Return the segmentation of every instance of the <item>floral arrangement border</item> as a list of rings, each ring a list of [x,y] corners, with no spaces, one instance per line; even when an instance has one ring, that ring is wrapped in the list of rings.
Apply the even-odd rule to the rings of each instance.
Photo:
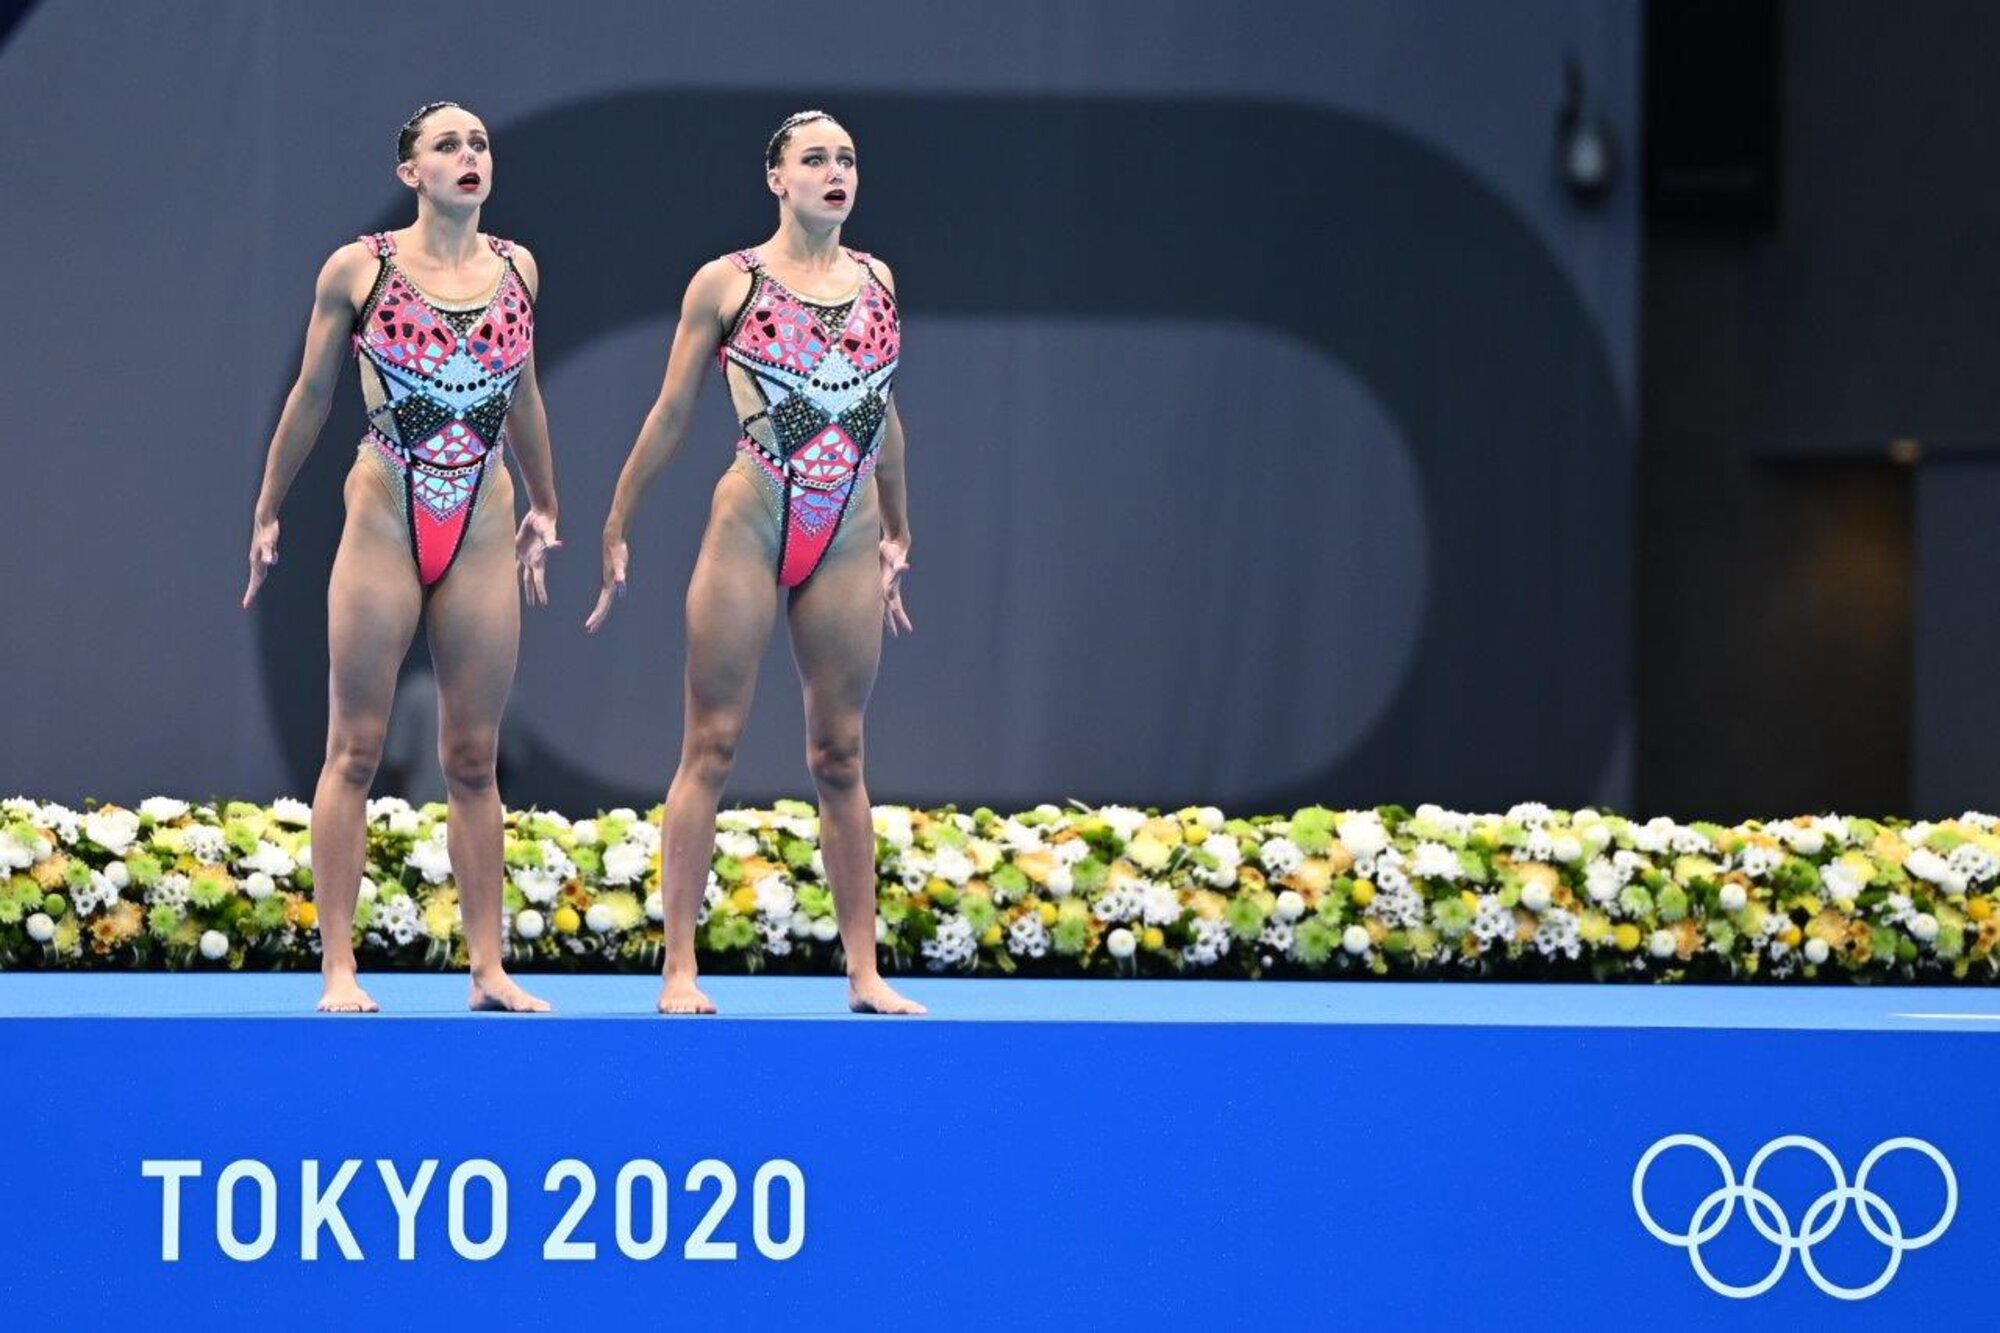
[[[1521,803],[1502,814],[1468,814],[1431,805],[1229,818],[1210,806],[1161,811],[1045,805],[1020,813],[876,806],[879,954],[891,972],[1077,977],[1430,978],[1989,983],[2000,979],[2000,842],[1994,817],[1974,812],[1936,823],[1821,815],[1726,826]],[[296,800],[197,804],[166,797],[81,811],[19,797],[0,803],[0,969],[314,970],[319,963],[311,869],[311,808]],[[509,965],[530,971],[644,972],[658,969],[663,946],[658,811],[615,810],[582,820],[531,808],[505,816],[505,931]],[[710,971],[839,972],[841,957],[813,806],[785,800],[768,809],[723,810],[698,922],[698,951]],[[445,839],[445,807],[384,798],[367,803],[367,857],[355,932],[364,969],[449,969],[466,963],[458,896]]]

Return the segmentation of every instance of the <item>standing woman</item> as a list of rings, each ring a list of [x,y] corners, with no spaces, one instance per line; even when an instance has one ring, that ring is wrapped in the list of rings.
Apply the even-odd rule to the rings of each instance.
[[[330,713],[327,751],[313,807],[313,873],[322,955],[321,1011],[374,1012],[379,1006],[358,984],[352,928],[365,854],[365,801],[381,755],[399,668],[420,616],[425,619],[440,698],[439,754],[449,795],[448,852],[459,891],[471,970],[471,1008],[529,1012],[548,1010],[502,969],[502,808],[495,777],[499,723],[515,672],[520,622],[513,573],[529,603],[545,604],[544,557],[556,545],[557,505],[546,419],[531,357],[537,266],[526,248],[478,232],[479,213],[492,188],[492,151],[484,123],[455,103],[422,107],[399,132],[397,176],[416,195],[417,217],[409,228],[362,238],[335,251],[319,274],[302,364],[272,440],[254,519],[246,610],[278,558],[279,507],[326,419],[343,351],[351,344],[359,360],[370,425],[344,486],[346,518],[329,585]],[[530,498],[530,510],[515,531],[513,486],[499,451],[511,439]]]
[[[839,244],[859,184],[855,151],[848,132],[822,110],[788,117],[766,146],[766,181],[778,204],[778,228],[764,244],[704,264],[687,288],[662,388],[621,473],[603,536],[603,586],[586,628],[599,629],[624,587],[629,559],[626,537],[637,500],[685,439],[706,362],[718,353],[742,429],[737,458],[715,488],[708,525],[686,600],[687,646],[683,748],[663,817],[662,891],[668,947],[660,1011],[711,1014],[716,1006],[696,987],[696,918],[712,857],[718,804],[752,700],[756,673],[783,591],[805,701],[809,767],[819,795],[823,852],[834,893],[853,1010],[907,1015],[925,1010],[887,986],[876,961],[875,841],[863,772],[863,714],[879,663],[882,630],[910,630],[899,592],[909,547],[901,427],[890,393],[901,340],[893,277],[885,263]]]

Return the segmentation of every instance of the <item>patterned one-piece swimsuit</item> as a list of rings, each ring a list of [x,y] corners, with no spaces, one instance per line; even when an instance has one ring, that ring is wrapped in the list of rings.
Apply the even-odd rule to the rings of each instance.
[[[394,236],[384,233],[362,237],[382,262],[376,283],[358,318],[353,338],[368,408],[369,432],[359,448],[379,465],[405,515],[412,553],[425,588],[445,578],[462,547],[488,474],[499,467],[512,391],[533,346],[533,311],[528,291],[513,262],[513,243],[489,236],[486,241],[503,260],[504,272],[492,297],[478,306],[458,309],[432,302],[394,262]]]
[[[731,254],[730,260],[753,277],[750,291],[718,353],[741,422],[740,461],[758,478],[781,533],[776,576],[781,587],[799,587],[817,569],[845,520],[856,492],[874,470],[888,413],[892,381],[899,357],[900,327],[895,298],[878,279],[865,252],[846,251],[863,268],[862,286],[853,298],[835,305],[807,301],[772,276],[752,249]]]

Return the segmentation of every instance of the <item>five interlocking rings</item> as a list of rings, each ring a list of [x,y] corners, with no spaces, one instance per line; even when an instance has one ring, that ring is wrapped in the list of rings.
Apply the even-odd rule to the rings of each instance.
[[[1740,1185],[1727,1158],[1713,1142],[1694,1134],[1674,1134],[1655,1142],[1638,1161],[1632,1180],[1632,1200],[1641,1222],[1656,1239],[1687,1250],[1695,1272],[1710,1289],[1729,1298],[1744,1299],[1762,1295],[1781,1279],[1796,1251],[1810,1279],[1827,1295],[1846,1300],[1862,1300],[1882,1291],[1898,1271],[1904,1252],[1927,1247],[1943,1235],[1954,1219],[1958,1204],[1957,1176],[1943,1154],[1929,1142],[1907,1136],[1884,1140],[1865,1157],[1851,1186],[1839,1161],[1826,1146],[1809,1137],[1789,1134],[1770,1141],[1753,1156]],[[1695,1208],[1686,1233],[1671,1232],[1659,1225],[1645,1204],[1644,1189],[1647,1172],[1661,1154],[1674,1147],[1692,1147],[1708,1155],[1720,1169],[1723,1183]],[[1869,1174],[1886,1155],[1899,1150],[1915,1151],[1929,1158],[1942,1173],[1946,1198],[1940,1218],[1929,1230],[1916,1237],[1905,1237],[1901,1221],[1885,1199],[1868,1189]],[[1701,1247],[1721,1233],[1733,1217],[1739,1199],[1757,1232],[1779,1247],[1776,1265],[1760,1280],[1745,1287],[1717,1280],[1705,1264]],[[1868,1234],[1889,1249],[1888,1265],[1876,1279],[1862,1287],[1845,1287],[1828,1280],[1815,1265],[1812,1247],[1827,1239],[1844,1219],[1850,1201]],[[1774,1154],[1795,1147],[1817,1155],[1831,1171],[1834,1185],[1808,1206],[1796,1235],[1776,1199],[1755,1185],[1759,1171]]]

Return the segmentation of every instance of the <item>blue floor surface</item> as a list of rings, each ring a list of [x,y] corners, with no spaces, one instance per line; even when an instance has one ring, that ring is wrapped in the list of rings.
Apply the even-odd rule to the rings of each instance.
[[[2000,990],[1964,988],[1864,987],[1639,986],[1582,984],[1205,982],[906,978],[896,984],[932,1009],[928,1022],[1095,1023],[1746,1029],[1849,1031],[2000,1031]],[[318,978],[305,974],[15,974],[0,974],[0,1018],[229,1016],[245,1018],[294,1017],[312,1010]],[[844,983],[833,977],[713,977],[702,983],[729,1019],[857,1019],[844,1009]],[[652,1018],[658,982],[650,977],[536,976],[523,979],[558,1008],[557,1018]],[[502,1019],[465,1013],[465,978],[432,974],[375,974],[364,981],[390,1017]]]

